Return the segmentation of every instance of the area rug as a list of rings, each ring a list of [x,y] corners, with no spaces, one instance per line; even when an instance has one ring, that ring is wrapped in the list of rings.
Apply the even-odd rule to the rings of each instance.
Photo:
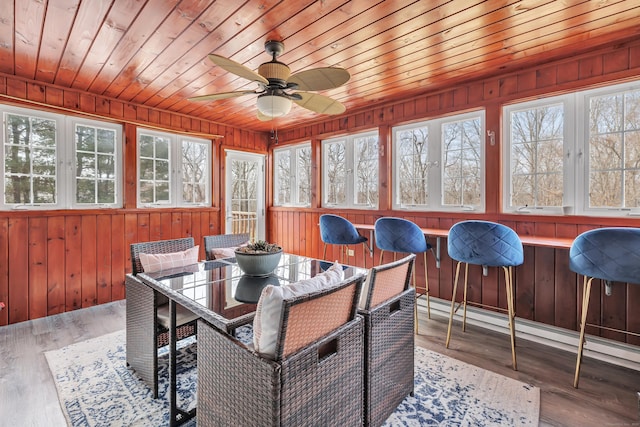
[[[153,399],[150,391],[125,365],[125,331],[120,331],[45,353],[55,381],[61,406],[69,426],[168,426],[169,408],[165,398],[168,382],[168,356],[164,350],[159,359],[161,374],[158,399]],[[441,354],[416,347],[415,382],[414,397],[408,396],[386,422],[385,426],[538,426],[540,393],[538,388],[461,362]],[[180,406],[190,408],[195,405],[197,372],[196,363],[197,343],[184,339],[179,350],[178,395]]]

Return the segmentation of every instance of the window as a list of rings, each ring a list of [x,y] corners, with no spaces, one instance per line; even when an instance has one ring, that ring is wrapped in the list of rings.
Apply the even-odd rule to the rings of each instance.
[[[622,87],[607,91],[589,93],[585,95],[585,121],[588,125],[585,142],[588,147],[587,166],[584,177],[587,185],[584,207],[589,210],[608,211],[626,213],[640,210],[640,88],[637,84],[636,87]]]
[[[1,203],[3,209],[53,209],[107,207],[121,207],[121,126],[109,123],[13,107],[2,106],[3,124],[3,168],[2,181],[4,196]]]
[[[143,207],[160,206],[164,207],[171,206],[201,206],[210,205],[211,181],[210,175],[211,163],[211,146],[210,141],[181,135],[157,132],[138,128],[138,204]]]
[[[311,143],[305,143],[297,145],[281,148],[274,150],[274,171],[275,175],[274,184],[274,205],[281,206],[302,206],[306,207],[310,206],[311,200]]]
[[[394,172],[394,208],[399,209],[428,210],[484,210],[484,204],[484,129],[484,111],[442,118],[414,124],[400,126],[393,128]]]
[[[323,206],[368,209],[376,209],[378,204],[378,137],[376,132],[363,133],[322,141],[323,161]]]
[[[640,214],[640,83],[618,85],[505,107],[505,174],[507,178],[504,205],[504,211],[560,214],[564,211],[585,215],[616,216]]]
[[[564,153],[566,121],[565,114],[568,104],[563,98],[555,98],[547,100],[536,101],[507,108],[505,118],[507,127],[506,136],[510,144],[507,161],[504,163],[509,165],[508,173],[504,175],[509,178],[509,190],[505,192],[509,209],[524,212],[530,212],[535,208],[538,212],[546,210],[553,213],[560,210],[563,205],[564,181]]]
[[[118,161],[116,147],[119,143],[117,129],[83,123],[74,123],[75,131],[76,164],[75,193],[76,198],[75,202],[80,205],[103,204],[115,204],[116,200],[118,180],[117,169]]]

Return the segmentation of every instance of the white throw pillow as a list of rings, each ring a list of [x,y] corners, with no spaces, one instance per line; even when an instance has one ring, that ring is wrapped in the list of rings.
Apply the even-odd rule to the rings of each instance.
[[[214,248],[210,250],[210,254],[214,260],[215,259],[231,258],[235,257],[235,251],[236,247],[228,247],[224,248]]]
[[[253,337],[255,350],[264,356],[275,358],[276,345],[282,316],[283,300],[289,298],[307,294],[338,284],[344,280],[344,272],[342,266],[336,262],[332,267],[312,278],[303,280],[284,286],[277,286],[269,285],[264,288],[259,299],[253,323],[254,331]]]
[[[358,308],[363,311],[366,307],[367,298],[369,294],[370,290],[371,278],[372,274],[372,270],[369,270],[369,271],[365,280],[362,285],[362,289],[361,293]]]
[[[171,253],[156,254],[139,253],[140,262],[144,271],[148,273],[195,264],[198,262],[199,246],[195,246],[184,251]]]
[[[247,241],[237,246],[227,247],[211,248],[209,251],[209,258],[214,259],[231,258],[235,257],[235,250],[241,247],[244,247],[250,243]]]

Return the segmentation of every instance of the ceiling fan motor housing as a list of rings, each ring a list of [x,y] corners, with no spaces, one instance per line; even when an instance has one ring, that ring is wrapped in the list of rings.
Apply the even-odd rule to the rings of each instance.
[[[264,77],[268,80],[270,84],[275,84],[282,87],[285,87],[287,83],[287,79],[289,78],[291,73],[289,67],[285,64],[274,60],[269,62],[264,63],[259,66],[258,73]]]

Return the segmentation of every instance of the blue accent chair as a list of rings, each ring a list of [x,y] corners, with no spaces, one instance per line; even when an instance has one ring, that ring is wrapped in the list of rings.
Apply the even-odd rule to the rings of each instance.
[[[593,279],[600,279],[605,281],[605,295],[611,295],[613,282],[640,284],[640,228],[609,227],[596,229],[585,232],[576,237],[569,251],[569,266],[571,270],[584,276],[583,281],[583,293],[581,310],[580,334],[574,381],[574,387],[578,388],[581,361],[585,339],[585,327],[587,323],[587,315]],[[618,330],[624,334],[630,332]],[[601,327],[596,324],[589,326]]]
[[[413,222],[402,218],[390,217],[381,217],[375,222],[374,229],[376,246],[380,249],[380,258],[379,265],[381,265],[383,260],[383,255],[385,251],[393,252],[395,262],[397,253],[414,254],[424,253],[424,260],[425,294],[427,300],[427,307],[428,317],[430,320],[430,308],[429,289],[427,269],[427,251],[432,248],[422,230]],[[414,311],[416,334],[418,331],[417,304]],[[414,268],[413,275],[413,285],[416,289],[416,274]],[[416,293],[416,299],[423,295]]]
[[[523,246],[519,236],[510,228],[501,224],[485,221],[472,220],[456,223],[450,230],[448,236],[448,255],[457,262],[446,343],[447,349],[450,343],[453,315],[461,305],[455,306],[457,288],[461,264],[465,264],[463,299],[461,303],[463,310],[463,332],[466,327],[468,272],[469,264],[483,266],[483,275],[487,275],[487,267],[500,267],[504,270],[507,305],[508,320],[511,339],[513,369],[517,370],[515,346],[515,331],[514,320],[515,314],[513,280],[513,267],[520,265],[524,262]]]
[[[344,255],[347,250],[348,245],[352,245],[363,244],[363,251],[365,261],[368,248],[367,243],[368,239],[360,234],[351,222],[341,216],[330,214],[325,214],[320,216],[320,229],[321,239],[324,243],[323,254],[323,259],[326,259],[326,249],[328,244],[335,244],[341,246],[341,257],[340,261],[344,263]]]

